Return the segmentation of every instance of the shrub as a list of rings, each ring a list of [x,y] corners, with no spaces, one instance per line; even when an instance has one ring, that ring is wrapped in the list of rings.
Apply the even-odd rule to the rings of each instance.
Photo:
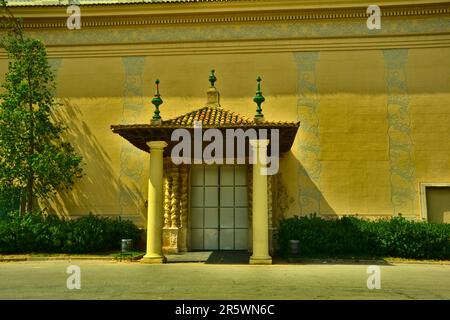
[[[368,221],[355,217],[344,217],[334,220],[325,220],[314,215],[300,217],[296,216],[281,220],[278,237],[280,252],[283,256],[288,256],[288,240],[299,240],[301,256],[320,256],[339,257],[348,256],[371,257],[396,257],[422,259],[450,259],[450,224],[443,224],[409,221],[401,217],[395,217],[389,220]]]
[[[141,236],[141,231],[130,221],[119,218],[111,218],[91,215],[72,220],[61,219],[54,215],[43,216],[41,213],[29,213],[21,215],[13,212],[0,219],[0,253],[7,253],[43,252],[48,253],[88,253],[112,251],[120,248],[120,242],[122,238],[128,238],[137,243]]]
[[[20,199],[20,195],[18,190],[12,189],[6,190],[0,186],[0,218],[6,215],[9,211],[18,210],[19,206]]]

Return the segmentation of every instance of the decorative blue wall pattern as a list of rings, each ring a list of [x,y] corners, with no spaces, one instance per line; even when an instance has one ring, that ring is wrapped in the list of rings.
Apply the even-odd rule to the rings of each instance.
[[[407,88],[405,67],[408,57],[408,49],[390,49],[383,51],[387,74],[387,88],[388,100],[387,104],[390,168],[391,198],[393,209],[393,214],[414,215],[414,204],[415,194],[414,190],[415,172],[415,167],[413,157],[413,144],[411,134],[411,124],[409,106],[408,88]]]
[[[136,206],[136,210],[135,214],[140,212],[143,205],[143,199],[141,194],[138,190],[141,184],[143,169],[144,164],[142,160],[142,152],[126,141],[122,139],[120,167],[120,178],[119,201],[121,209],[123,215],[125,209]],[[123,94],[124,98],[123,106],[122,124],[138,123],[141,115],[145,109],[143,97],[143,71],[145,63],[145,57],[125,57],[122,59],[125,71],[124,90]],[[137,190],[129,190],[132,185],[138,186]]]
[[[84,28],[75,32],[67,32],[67,30],[30,32],[30,36],[39,38],[47,45],[61,45],[90,44],[97,45],[111,43],[118,44],[162,42],[199,41],[219,40],[217,41],[240,40],[306,38],[331,37],[349,37],[374,35],[374,31],[367,28],[365,19],[343,21],[335,20],[325,20],[319,23],[315,21],[291,21],[260,25],[242,25],[229,23],[222,25],[216,25],[205,33],[205,27],[192,25],[175,26],[153,26],[149,28],[94,29]],[[409,34],[446,33],[450,28],[450,18],[446,17],[439,18],[415,19],[402,19],[396,20],[384,19],[382,29],[376,32],[377,36],[391,36]]]
[[[298,53],[294,53],[294,58],[297,65],[298,79],[297,120],[302,122],[299,131],[299,142],[298,151],[300,163],[298,169],[298,200],[302,214],[316,213],[320,213],[321,194],[318,188],[321,174],[320,151],[319,120],[319,116],[318,112],[320,99],[317,88],[316,81],[316,64],[319,56],[319,52],[302,52]]]
[[[54,75],[55,79],[56,86],[54,90],[54,93],[56,96],[57,92],[57,88],[59,71],[62,61],[60,58],[52,58],[47,60],[51,69]]]

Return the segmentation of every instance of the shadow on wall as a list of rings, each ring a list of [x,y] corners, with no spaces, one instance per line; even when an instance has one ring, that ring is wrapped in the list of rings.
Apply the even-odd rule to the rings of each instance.
[[[129,199],[129,203],[135,206],[134,212],[145,219],[144,197],[139,185],[121,183],[118,168],[113,168],[113,162],[110,156],[84,120],[80,107],[66,98],[60,100],[63,105],[54,115],[56,120],[65,123],[69,126],[62,137],[73,144],[76,150],[83,158],[84,166],[84,174],[82,178],[77,180],[71,190],[58,192],[54,199],[42,204],[51,211],[61,216],[74,216],[85,215],[89,213],[116,216],[121,215],[118,194]],[[314,213],[327,217],[337,217],[336,213],[325,198],[313,178],[315,172],[311,168],[311,161],[307,161],[309,170],[308,172],[301,161],[290,151],[283,156],[284,168],[276,181],[273,207],[275,216],[275,223],[281,218],[296,215],[307,215]],[[105,135],[111,134],[109,126],[103,130]],[[308,160],[308,156],[304,154],[302,157]],[[308,153],[308,149],[299,152]]]
[[[306,169],[304,163],[295,156],[291,150],[283,156],[284,160],[289,168],[288,172],[296,173],[295,182],[292,187],[294,191],[293,193],[296,203],[295,210],[288,210],[288,215],[284,215],[281,217],[287,217],[295,215],[303,216],[315,213],[325,218],[333,218],[338,217],[337,213],[331,206],[314,180],[313,177],[318,177],[320,174],[320,168],[311,164],[311,161],[307,161],[308,165],[308,169]],[[294,176],[284,175],[282,180],[284,184],[288,186],[294,182]],[[308,159],[308,150],[299,150],[304,153],[303,158]]]
[[[111,158],[97,138],[83,119],[82,113],[79,106],[73,103],[68,98],[61,99],[62,105],[54,114],[54,119],[67,125],[67,130],[63,133],[63,138],[71,143],[74,147],[77,153],[83,157],[83,177],[76,180],[71,190],[59,191],[55,197],[43,204],[50,212],[54,212],[59,216],[74,216],[85,215],[89,213],[116,216],[121,213],[117,211],[118,205],[117,194],[127,194],[132,202],[142,204],[143,200],[138,198],[142,191],[137,188],[132,189],[120,183],[119,176],[111,165]],[[105,134],[111,134],[109,127],[105,129]],[[139,210],[140,215],[144,210]]]

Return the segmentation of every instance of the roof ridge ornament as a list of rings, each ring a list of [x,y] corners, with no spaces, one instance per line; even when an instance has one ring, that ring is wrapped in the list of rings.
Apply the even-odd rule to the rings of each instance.
[[[161,119],[159,107],[162,103],[163,105],[163,101],[159,92],[159,86],[160,82],[158,78],[155,82],[156,86],[156,92],[151,102],[155,106],[154,115],[153,115],[151,123],[154,124],[161,124]]]
[[[215,88],[215,83],[217,80],[214,69],[212,69],[210,75],[208,79],[211,85],[210,86],[207,91],[207,102],[206,107],[211,107],[220,108],[220,94],[216,87]]]
[[[257,89],[256,94],[253,100],[257,105],[256,113],[254,117],[254,121],[256,122],[260,122],[264,121],[264,115],[263,115],[261,106],[262,104],[265,100],[264,96],[262,95],[261,88],[261,84],[262,78],[259,76],[258,75],[257,82]]]
[[[217,80],[216,76],[215,75],[215,70],[213,69],[212,68],[211,73],[209,77],[209,80],[211,84],[211,87],[215,87],[214,85]]]

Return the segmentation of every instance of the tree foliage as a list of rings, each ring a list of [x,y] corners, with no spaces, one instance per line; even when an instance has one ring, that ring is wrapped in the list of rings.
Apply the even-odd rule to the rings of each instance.
[[[6,13],[2,19],[6,26],[6,30],[1,39],[0,45],[6,52],[9,62],[7,71],[0,95],[0,193],[7,194],[18,194],[22,203],[22,207],[26,206],[28,212],[33,211],[33,203],[35,199],[45,199],[55,193],[58,189],[72,186],[76,177],[81,177],[82,171],[81,163],[83,158],[76,154],[72,145],[62,139],[62,134],[66,128],[53,117],[55,109],[61,107],[54,97],[55,85],[55,79],[48,62],[45,45],[39,40],[26,36],[22,26],[22,22],[14,17],[8,9],[4,0],[0,0],[2,6]]]

